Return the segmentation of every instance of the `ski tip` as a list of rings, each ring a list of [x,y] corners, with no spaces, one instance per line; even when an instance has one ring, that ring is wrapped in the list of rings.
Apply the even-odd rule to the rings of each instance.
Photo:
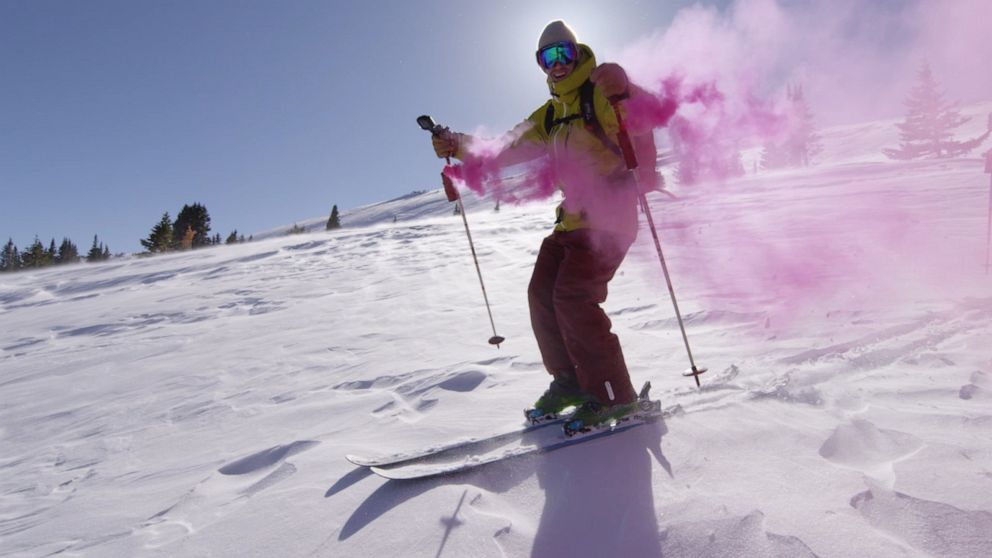
[[[389,469],[385,469],[377,466],[373,466],[368,469],[380,477],[392,480],[403,480],[403,476],[397,476],[391,473]]]
[[[357,466],[362,466],[366,467],[371,465],[373,462],[366,457],[351,454],[347,454],[345,457],[347,461]]]
[[[419,467],[401,467],[393,468],[373,466],[368,469],[379,476],[388,480],[399,481],[415,481],[448,475],[454,472],[460,472],[457,468],[451,471],[444,469],[433,470],[429,468],[421,470]]]

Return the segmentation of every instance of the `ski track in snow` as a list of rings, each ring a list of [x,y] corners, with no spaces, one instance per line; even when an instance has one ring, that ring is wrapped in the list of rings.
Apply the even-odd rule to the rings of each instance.
[[[546,233],[555,200],[491,212],[491,200],[468,198],[469,219],[498,331],[508,341],[498,350],[485,343],[491,332],[461,221],[437,190],[341,213],[345,229],[289,237],[262,233],[256,242],[201,251],[3,275],[0,289],[0,555],[174,556],[195,555],[336,556],[987,556],[992,555],[992,356],[992,285],[979,269],[988,182],[977,159],[894,163],[864,156],[893,135],[877,123],[822,132],[830,159],[811,169],[775,172],[682,192],[680,201],[651,198],[695,357],[708,370],[701,390],[680,375],[687,358],[648,234],[643,233],[612,284],[606,309],[620,337],[635,385],[649,379],[664,407],[684,410],[663,422],[543,455],[500,462],[458,475],[412,482],[386,481],[344,461],[345,454],[376,455],[412,451],[513,429],[548,381],[529,329],[525,289],[540,240]],[[900,205],[878,210],[899,226],[831,227],[877,207],[844,207],[848,199],[888,200],[897,192]],[[803,264],[831,258],[835,266],[815,264],[810,275],[791,275],[793,258]],[[303,224],[322,228],[323,217]]]

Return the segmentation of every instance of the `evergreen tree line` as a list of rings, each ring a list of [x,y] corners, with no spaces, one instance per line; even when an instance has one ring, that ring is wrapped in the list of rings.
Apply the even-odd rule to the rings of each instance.
[[[882,150],[885,155],[895,160],[908,160],[922,158],[950,158],[963,156],[980,146],[992,133],[992,114],[986,133],[967,140],[956,140],[954,131],[971,119],[961,115],[957,104],[946,101],[940,86],[927,63],[923,63],[918,71],[917,82],[905,99],[906,115],[902,123],[897,124],[900,134],[900,144],[898,148]],[[702,181],[739,176],[745,173],[739,145],[720,130],[713,130],[708,134],[677,117],[671,122],[669,130],[678,164],[675,170],[675,177],[681,184],[694,184]],[[814,125],[814,116],[807,103],[802,84],[791,84],[786,88],[787,116],[792,124],[787,136],[769,139],[763,147],[760,160],[755,167],[763,170],[811,166],[822,149],[821,139]]]
[[[80,253],[76,244],[66,237],[57,247],[53,237],[47,249],[37,236],[31,244],[22,250],[18,249],[11,237],[0,252],[0,272],[11,272],[26,269],[34,269],[57,265],[61,265],[77,263],[85,259],[88,263],[108,260],[111,256],[109,247],[100,241],[95,234],[90,250],[84,256]]]
[[[156,253],[226,244],[233,244],[251,241],[253,237],[246,238],[235,229],[223,241],[219,233],[210,236],[210,219],[208,209],[201,204],[184,205],[173,222],[168,212],[164,213],[157,224],[153,226],[147,238],[139,240],[148,253]],[[57,247],[53,237],[47,249],[37,236],[29,246],[19,250],[11,237],[0,252],[0,272],[6,272],[75,263],[82,261],[93,262],[108,260],[111,256],[110,249],[95,235],[90,249],[84,256],[80,253],[76,244],[66,237]],[[341,227],[338,209],[334,204],[325,230],[333,230]],[[305,228],[295,225],[288,233],[293,234],[305,232]]]
[[[211,221],[207,208],[200,203],[184,204],[174,221],[170,217],[169,213],[165,212],[157,223],[152,228],[147,238],[140,240],[141,245],[150,253],[168,252],[183,249],[191,249],[214,245],[221,243],[219,234],[210,236],[210,227]]]
[[[174,221],[166,211],[153,227],[146,238],[140,240],[141,245],[150,253],[158,253],[220,245],[241,243],[253,240],[252,236],[246,238],[235,229],[222,241],[220,233],[210,234],[211,220],[207,208],[199,203],[184,205]],[[326,230],[333,230],[341,227],[337,205],[334,205],[326,225]],[[307,232],[304,227],[295,224],[286,234],[299,234]]]
[[[341,225],[339,213],[337,205],[333,205],[331,212],[325,226],[325,230],[329,231],[341,228]],[[295,222],[294,224],[285,234],[290,235],[303,234],[307,232],[307,229]]]
[[[207,208],[200,203],[184,204],[174,221],[166,211],[152,229],[147,237],[140,240],[141,245],[150,253],[159,253],[199,248],[224,244],[232,244],[251,241],[253,237],[246,238],[235,229],[223,241],[220,233],[211,234],[211,220]]]

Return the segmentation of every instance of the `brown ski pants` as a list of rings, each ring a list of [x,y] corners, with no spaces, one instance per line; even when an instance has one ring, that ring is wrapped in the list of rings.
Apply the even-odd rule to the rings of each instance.
[[[547,372],[555,375],[574,372],[582,390],[605,405],[627,403],[636,399],[636,393],[631,383],[618,338],[611,330],[612,323],[600,305],[607,298],[607,285],[622,262],[632,241],[607,232],[583,229],[569,232],[555,232],[543,240],[528,289],[531,322]]]

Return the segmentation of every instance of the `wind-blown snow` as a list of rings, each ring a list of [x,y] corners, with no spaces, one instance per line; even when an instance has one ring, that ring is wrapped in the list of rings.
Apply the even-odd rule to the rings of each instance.
[[[492,210],[491,200],[471,200],[469,218],[499,333],[508,339],[499,351],[485,343],[491,333],[462,226],[439,190],[341,213],[344,230],[314,233],[191,252],[0,276],[0,554],[16,556],[594,556],[992,556],[992,278],[983,272],[989,181],[979,158],[897,163],[877,158],[878,148],[896,140],[890,122],[823,130],[825,153],[814,168],[749,175],[737,182],[680,190],[681,201],[651,197],[696,359],[709,368],[700,391],[679,374],[688,364],[649,235],[643,233],[613,283],[607,306],[637,385],[650,379],[655,397],[685,411],[659,424],[539,456],[497,463],[466,474],[414,482],[386,481],[346,462],[345,454],[388,454],[511,429],[547,383],[529,327],[525,291],[536,249],[549,228],[553,202]],[[989,105],[968,108],[981,122]],[[300,223],[321,230],[325,217]]]

